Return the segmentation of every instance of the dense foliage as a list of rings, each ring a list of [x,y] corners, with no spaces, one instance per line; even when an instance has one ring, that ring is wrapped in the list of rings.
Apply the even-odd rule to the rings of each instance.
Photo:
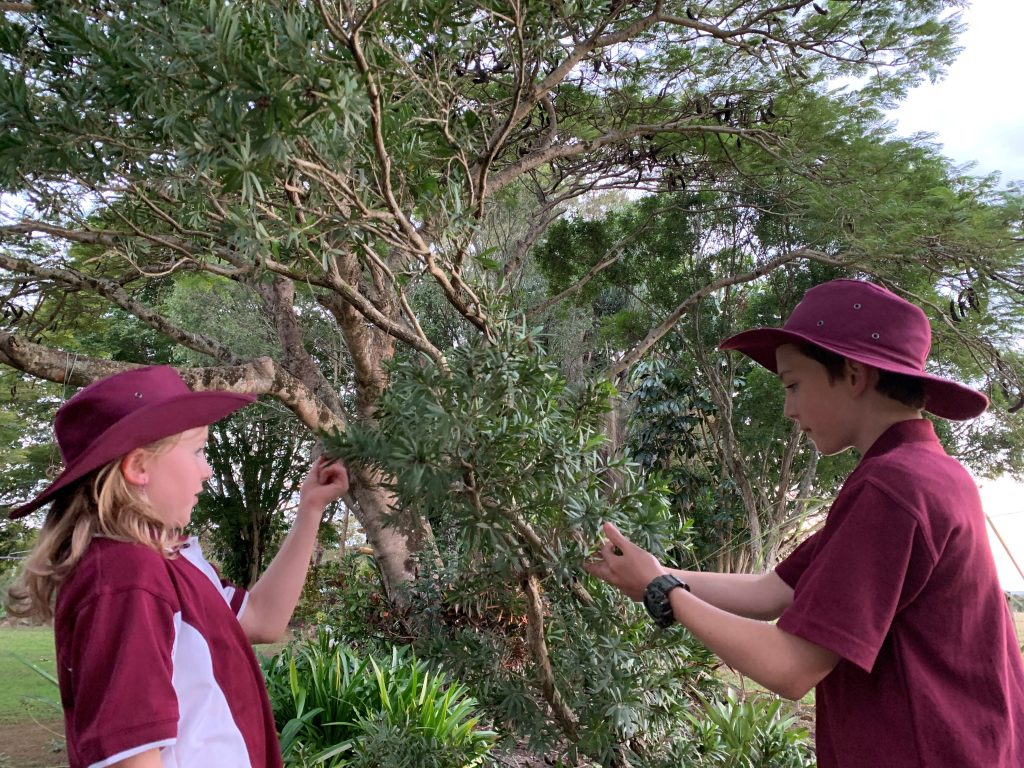
[[[667,765],[666,750],[677,756],[685,738],[679,718],[690,706],[687,692],[715,689],[710,656],[686,634],[654,632],[645,613],[623,603],[609,588],[588,578],[582,569],[603,520],[613,520],[638,541],[664,555],[666,545],[686,553],[687,522],[670,514],[661,486],[642,482],[635,466],[607,456],[603,422],[611,410],[612,391],[607,387],[572,389],[539,348],[536,338],[509,326],[496,344],[470,343],[452,353],[449,372],[422,361],[410,361],[392,370],[392,385],[380,402],[374,429],[351,429],[331,441],[333,452],[383,471],[405,513],[427,517],[447,555],[441,563],[424,559],[409,620],[421,655],[440,659],[474,690],[508,740],[529,737],[533,747],[586,756],[604,765]]]

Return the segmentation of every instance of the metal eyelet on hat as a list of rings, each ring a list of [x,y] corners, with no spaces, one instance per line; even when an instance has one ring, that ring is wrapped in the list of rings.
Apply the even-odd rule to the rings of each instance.
[[[860,310],[862,306],[861,303],[854,303],[853,305],[853,309],[856,310]]]
[[[877,332],[873,333],[872,334],[872,339],[876,340],[880,339],[880,334]]]
[[[819,327],[824,325],[824,320],[820,320],[818,321],[817,322],[817,326],[819,326]]]
[[[142,399],[143,395],[141,392],[135,392],[134,395],[134,397],[138,399]]]

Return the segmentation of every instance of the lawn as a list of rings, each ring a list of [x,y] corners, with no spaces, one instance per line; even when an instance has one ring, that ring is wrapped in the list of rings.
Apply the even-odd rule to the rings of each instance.
[[[47,627],[13,627],[0,625],[0,768],[66,768],[67,762],[63,747],[63,726],[57,687],[23,662],[31,663],[51,675],[55,673],[54,652],[52,630]]]
[[[55,675],[55,663],[52,630],[48,627],[0,627],[0,722],[22,721],[33,715],[48,719],[61,716],[57,687],[24,663],[31,663],[51,675]]]

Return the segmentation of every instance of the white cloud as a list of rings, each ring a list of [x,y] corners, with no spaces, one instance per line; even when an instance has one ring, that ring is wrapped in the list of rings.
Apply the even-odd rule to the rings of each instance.
[[[958,164],[976,162],[973,173],[981,175],[994,171],[1001,173],[1003,183],[1024,179],[1024,105],[1015,82],[1019,68],[1021,32],[1024,27],[1024,3],[1019,0],[978,0],[962,12],[967,29],[959,41],[963,50],[943,80],[933,85],[925,83],[915,89],[892,115],[897,121],[899,134],[907,136],[919,132],[936,133],[935,140],[942,145],[944,154]]]

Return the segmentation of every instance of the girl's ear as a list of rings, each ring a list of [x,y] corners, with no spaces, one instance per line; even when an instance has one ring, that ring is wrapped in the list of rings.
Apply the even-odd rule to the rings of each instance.
[[[120,468],[125,480],[132,485],[145,486],[148,482],[148,455],[142,449],[133,449],[121,459]]]

